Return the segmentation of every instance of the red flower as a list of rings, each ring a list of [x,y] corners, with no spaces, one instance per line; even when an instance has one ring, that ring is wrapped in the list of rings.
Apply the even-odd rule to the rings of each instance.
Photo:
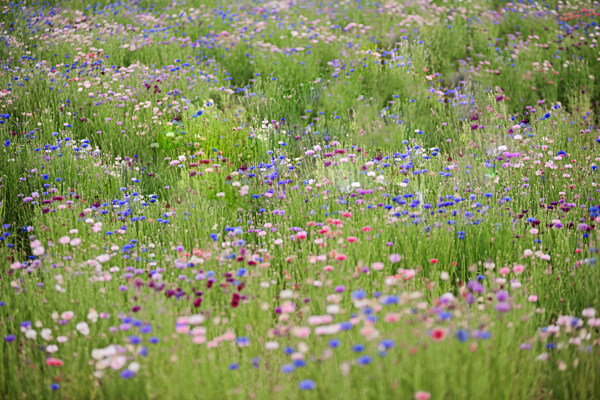
[[[436,264],[438,261],[438,259],[434,258],[430,260],[431,264]]]
[[[197,308],[198,306],[199,308],[202,303],[202,297],[197,297],[194,301],[193,305]]]
[[[436,328],[431,331],[430,336],[434,341],[442,341],[446,338],[447,334],[446,330],[442,328]]]
[[[49,366],[59,366],[59,367],[64,365],[63,361],[59,359],[51,357],[50,357],[46,359],[46,364]]]

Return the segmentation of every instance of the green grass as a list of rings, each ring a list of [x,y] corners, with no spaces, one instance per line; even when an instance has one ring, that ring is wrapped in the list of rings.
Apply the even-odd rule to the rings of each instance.
[[[4,263],[0,271],[0,398],[232,398],[325,398],[410,399],[425,391],[434,399],[598,399],[600,279],[598,268],[598,103],[598,4],[580,1],[517,3],[476,0],[395,3],[288,3],[156,1],[110,2],[51,1],[1,6],[0,137],[0,256]],[[201,314],[202,322],[185,320]]]

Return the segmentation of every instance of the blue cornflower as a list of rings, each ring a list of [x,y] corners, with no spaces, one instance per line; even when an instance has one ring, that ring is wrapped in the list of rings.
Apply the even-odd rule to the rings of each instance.
[[[459,329],[456,334],[457,338],[460,342],[464,342],[468,340],[469,338],[469,333],[467,330],[463,329]]]
[[[363,355],[365,356],[362,356],[357,359],[357,363],[362,366],[370,364],[372,361],[372,357],[368,355]]]
[[[315,382],[309,379],[305,380],[304,380],[299,383],[299,389],[302,390],[313,390],[316,386]]]
[[[294,367],[296,367],[297,368],[306,366],[306,361],[302,359],[296,359],[298,360],[294,360],[293,363]]]
[[[135,376],[134,372],[128,369],[126,369],[121,372],[121,377],[124,379],[129,379]]]
[[[286,364],[281,367],[281,371],[284,373],[288,374],[294,372],[295,368],[294,365],[290,364]]]
[[[357,344],[352,347],[352,349],[353,351],[359,353],[364,351],[365,347],[365,346],[361,344]]]
[[[351,298],[357,300],[361,300],[365,298],[366,296],[366,292],[362,290],[358,290],[353,292]]]

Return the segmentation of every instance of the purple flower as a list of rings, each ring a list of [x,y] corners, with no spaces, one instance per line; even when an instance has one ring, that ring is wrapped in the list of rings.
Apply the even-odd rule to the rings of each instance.
[[[135,376],[134,372],[128,369],[126,369],[121,372],[121,377],[124,379],[129,379]]]
[[[509,295],[507,291],[501,290],[496,293],[496,297],[498,301],[502,302],[506,301],[509,297]]]
[[[498,302],[495,307],[496,311],[504,313],[508,312],[510,309],[510,304],[506,302]]]
[[[474,292],[479,293],[483,293],[485,292],[485,288],[482,284],[475,280],[474,280],[467,282],[467,288]]]

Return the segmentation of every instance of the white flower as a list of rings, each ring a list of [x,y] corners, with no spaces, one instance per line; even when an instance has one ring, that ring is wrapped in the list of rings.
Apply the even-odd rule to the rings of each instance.
[[[340,308],[339,305],[335,304],[331,304],[327,306],[326,311],[329,314],[336,314],[340,312]]]
[[[124,356],[115,356],[110,359],[110,367],[114,370],[118,370],[122,368],[125,364],[127,360],[128,359]]]
[[[265,343],[265,348],[268,350],[275,350],[279,348],[279,343],[275,341],[272,341]]]
[[[101,263],[107,262],[110,258],[111,257],[107,254],[102,254],[98,256],[97,255],[96,260]]]
[[[93,359],[98,360],[102,360],[100,359],[104,358],[104,349],[93,349],[91,354]]]
[[[188,318],[189,325],[190,324],[194,325],[203,323],[205,321],[205,317],[201,314],[198,314],[190,316]]]
[[[46,351],[49,353],[55,353],[59,349],[57,345],[53,344],[52,345],[48,345],[46,348]]]
[[[593,318],[595,316],[596,312],[594,308],[587,308],[582,311],[582,316],[589,318]]]
[[[37,335],[37,332],[35,330],[31,329],[30,329],[25,332],[26,339],[32,339],[32,340],[36,339]]]
[[[82,335],[86,336],[89,335],[90,331],[89,327],[87,323],[82,321],[83,322],[79,322],[76,326],[77,331],[79,331]]]
[[[130,363],[128,367],[128,368],[131,372],[136,373],[138,372],[140,368],[140,364],[139,363],[134,361],[135,362]]]
[[[549,354],[547,353],[544,353],[540,354],[537,358],[538,361],[545,361],[549,358]]]
[[[42,338],[47,341],[52,339],[52,332],[50,329],[46,328],[43,328],[40,333]]]
[[[98,318],[98,314],[96,310],[92,308],[91,308],[88,314],[87,315],[88,320],[89,320],[93,323],[95,323],[96,322]]]

